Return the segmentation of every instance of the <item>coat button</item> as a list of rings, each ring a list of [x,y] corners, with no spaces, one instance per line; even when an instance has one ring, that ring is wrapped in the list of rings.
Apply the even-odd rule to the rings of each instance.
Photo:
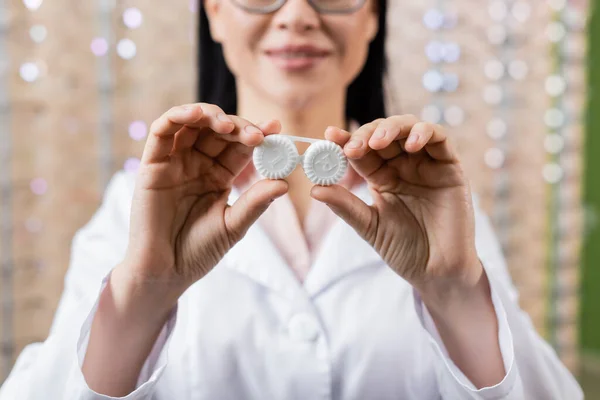
[[[310,314],[304,313],[294,315],[290,320],[288,327],[289,333],[292,339],[299,341],[304,341],[306,342],[315,340],[319,334],[319,326],[317,322]]]

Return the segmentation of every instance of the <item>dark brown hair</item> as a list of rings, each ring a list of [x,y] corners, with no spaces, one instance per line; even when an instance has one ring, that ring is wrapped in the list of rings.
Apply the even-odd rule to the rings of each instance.
[[[348,87],[346,105],[346,118],[357,122],[361,125],[386,116],[385,110],[384,79],[387,63],[385,55],[386,21],[387,4],[385,0],[377,0],[379,27],[377,35],[370,44],[368,56],[362,71]],[[228,114],[235,114],[237,110],[237,101],[235,79],[225,62],[221,45],[213,40],[210,34],[208,18],[202,0],[200,0],[198,32],[198,101],[218,105]]]

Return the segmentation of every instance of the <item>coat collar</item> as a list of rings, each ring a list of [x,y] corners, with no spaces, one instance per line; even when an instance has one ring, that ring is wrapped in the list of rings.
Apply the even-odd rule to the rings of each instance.
[[[338,280],[359,269],[376,265],[381,265],[383,261],[377,252],[365,241],[344,221],[338,218],[326,235],[303,285],[296,277],[272,241],[258,223],[253,224],[249,229],[245,237],[228,252],[223,260],[224,266],[243,274],[258,283],[276,292],[286,298],[293,299],[300,295],[315,297],[329,286]],[[353,188],[353,193],[368,204],[372,204],[372,198],[365,182]],[[233,204],[240,196],[239,190],[234,187],[229,198],[229,204]]]

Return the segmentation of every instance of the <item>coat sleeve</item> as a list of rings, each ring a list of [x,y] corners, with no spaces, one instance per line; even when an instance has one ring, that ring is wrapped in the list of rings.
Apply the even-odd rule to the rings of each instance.
[[[421,322],[429,337],[431,345],[439,360],[435,367],[440,393],[444,400],[488,399],[501,400],[544,400],[583,399],[582,390],[572,375],[560,361],[554,351],[537,333],[529,317],[518,305],[518,294],[512,282],[498,241],[494,233],[488,218],[479,208],[477,199],[475,199],[476,241],[477,252],[489,279],[493,303],[498,321],[499,346],[502,354],[506,372],[504,379],[495,386],[477,389],[451,360],[430,315],[415,290],[414,293],[416,310]]]
[[[112,399],[93,391],[87,386],[81,370],[91,326],[100,292],[104,287],[113,267],[122,260],[127,246],[130,208],[133,184],[133,176],[124,172],[119,172],[111,179],[104,196],[102,204],[89,222],[75,234],[72,242],[70,264],[65,278],[64,289],[47,339],[42,343],[36,343],[25,346],[8,378],[0,390],[0,400],[21,400],[56,399],[75,400]],[[167,361],[166,344],[174,327],[176,310],[174,309],[143,367],[136,390],[123,399],[150,399]]]

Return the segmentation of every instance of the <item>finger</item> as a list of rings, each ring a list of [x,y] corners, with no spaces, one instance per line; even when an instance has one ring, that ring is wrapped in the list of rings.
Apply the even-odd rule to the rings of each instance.
[[[195,104],[189,104],[172,108],[152,123],[142,158],[142,162],[149,163],[164,161],[172,152],[175,141],[175,136],[181,129],[185,125],[195,128],[207,126],[224,133],[233,129],[233,123],[217,119],[218,107],[215,106]],[[189,130],[185,130],[184,133],[189,133]]]
[[[405,144],[405,148],[407,152],[412,153],[418,152],[424,148],[426,144],[430,143],[432,141],[434,133],[434,128],[433,124],[428,123],[424,122],[419,122],[414,125],[411,130]]]
[[[367,180],[371,180],[376,173],[380,170],[385,167],[386,160],[382,158],[375,152],[371,151],[361,158],[359,159],[349,159],[349,162],[355,171],[362,177]]]
[[[194,145],[195,149],[210,158],[216,159],[230,146],[235,144],[239,135],[231,138],[231,140],[227,140],[221,134],[205,134],[198,137]],[[247,165],[247,159],[242,159],[237,162],[230,164],[228,160],[231,155],[244,154],[251,152],[250,148],[246,151],[240,148],[236,145],[232,150],[228,151],[220,161],[225,168],[229,170],[234,171],[238,169],[238,164],[243,165]],[[267,132],[278,133],[281,129],[281,123],[277,120],[271,120],[256,125],[265,135]]]
[[[440,161],[446,161],[451,162],[456,160],[456,156],[454,151],[447,138],[441,125],[421,122],[417,124],[413,127],[405,144],[406,151],[412,153],[417,152],[423,149],[434,159]]]
[[[234,125],[234,121],[228,116],[224,112],[220,107],[213,104],[205,103],[188,104],[187,107],[202,109],[203,114],[202,118],[194,122],[185,122],[185,124],[191,127],[202,129],[208,128],[210,130],[220,134],[227,134],[233,131]]]
[[[402,115],[389,117],[378,124],[377,129],[373,133],[369,141],[369,147],[375,150],[383,149],[388,146],[394,141],[408,137],[411,130],[415,124],[419,123],[419,119],[413,115],[410,114],[406,115]]]
[[[325,130],[324,135],[325,139],[333,142],[337,144],[343,148],[350,139],[352,135],[347,131],[337,127],[331,126]]]
[[[403,148],[399,141],[392,141],[388,146],[380,150],[374,150],[382,159],[386,160],[390,160],[395,158],[404,152]]]
[[[216,158],[228,147],[230,143],[234,143],[239,140],[240,136],[235,134],[233,129],[229,138],[224,135],[218,134],[205,134],[198,137],[194,146],[198,151],[211,158]],[[265,135],[267,132],[278,133],[281,129],[281,123],[277,120],[272,120],[256,125]],[[245,125],[250,123],[242,119],[240,121]]]
[[[280,133],[282,126],[281,127],[281,122],[279,120],[273,119],[273,120],[262,122],[258,124],[256,124],[258,128],[262,131],[264,135],[275,134],[276,134]]]
[[[362,126],[354,132],[344,146],[344,152],[349,159],[349,161],[354,169],[363,178],[368,179],[375,172],[382,167],[385,161],[375,152],[369,150],[366,144],[370,136],[376,128],[380,119],[373,122]]]
[[[287,192],[288,186],[287,182],[283,180],[261,180],[253,185],[245,192],[240,197],[232,206],[227,208],[224,216],[226,228],[232,243],[239,241],[245,234],[249,228],[264,212],[273,201]]]
[[[458,160],[457,154],[448,139],[447,139],[440,142],[426,145],[425,149],[427,152],[434,160],[446,162],[457,162]]]
[[[367,240],[374,234],[371,231],[376,225],[377,214],[375,210],[345,188],[339,185],[333,185],[331,186],[314,186],[311,190],[311,197],[328,205],[332,210],[336,214],[356,230],[361,236]]]
[[[230,143],[216,159],[218,163],[233,175],[233,177],[237,177],[244,169],[248,164],[252,157],[253,149],[255,148],[239,143]],[[277,120],[270,120],[256,125],[262,131],[264,135],[273,134],[278,134],[281,130],[281,123]]]
[[[234,129],[229,134],[221,135],[218,137],[229,142],[238,142],[253,147],[257,146],[263,142],[264,134],[262,130],[254,124],[243,118],[233,115],[227,115],[234,123]]]
[[[199,134],[198,129],[194,128],[185,125],[175,134],[171,154],[174,154],[183,150],[191,148],[194,144],[198,138]]]
[[[172,150],[175,139],[175,134],[183,127],[184,121],[194,122],[201,118],[203,114],[202,109],[193,108],[188,106],[173,107],[152,123],[149,132],[148,138],[145,145],[142,157],[142,162],[146,163],[161,162],[170,155]]]
[[[248,164],[252,158],[253,148],[240,143],[230,143],[224,150],[224,151],[215,158],[217,163],[231,173],[233,177],[236,177]]]
[[[207,134],[201,134],[197,139],[194,145],[194,147],[196,150],[210,158],[215,158],[225,150],[230,143],[229,141],[223,140],[219,134],[213,133]]]
[[[355,159],[363,157],[370,149],[367,145],[371,136],[378,125],[382,120],[377,120],[370,123],[366,124],[362,126],[352,134],[350,140],[345,144],[344,149],[345,154],[348,158]]]

